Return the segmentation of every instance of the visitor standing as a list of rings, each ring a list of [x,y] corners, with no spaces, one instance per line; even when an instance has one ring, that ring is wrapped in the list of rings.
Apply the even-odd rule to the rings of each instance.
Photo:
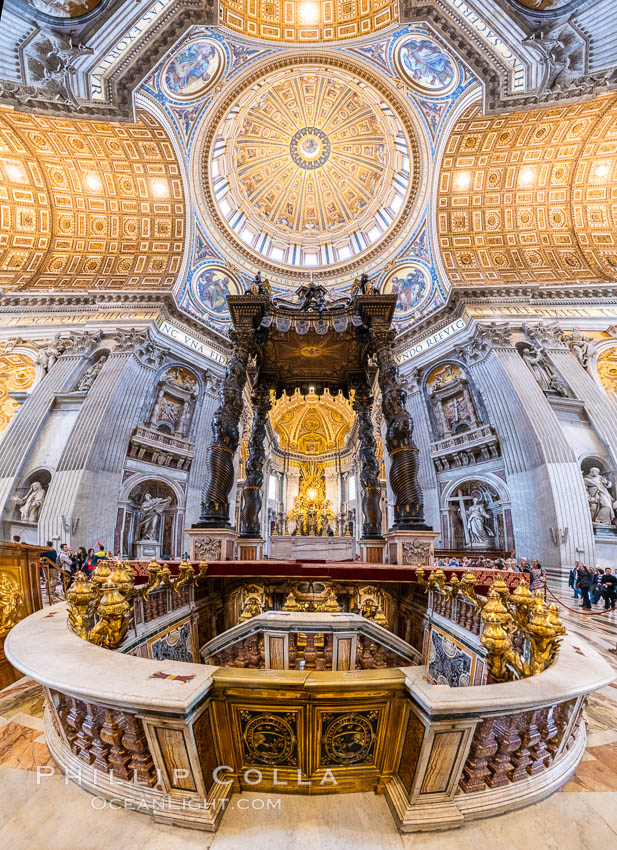
[[[612,574],[611,568],[607,567],[604,571],[604,574],[601,579],[602,594],[604,599],[604,610],[615,610],[615,606],[617,591],[617,576]]]
[[[585,564],[580,564],[579,566],[577,582],[577,587],[581,590],[583,601],[582,606],[584,610],[591,610],[591,604],[589,594],[592,587],[592,572]]]

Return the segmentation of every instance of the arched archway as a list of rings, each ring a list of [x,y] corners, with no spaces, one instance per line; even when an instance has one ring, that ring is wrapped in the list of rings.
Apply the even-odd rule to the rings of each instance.
[[[183,497],[173,482],[141,475],[138,479],[131,480],[121,501],[124,509],[121,549],[123,553],[136,558],[175,558],[182,543],[182,522],[183,518],[182,505]]]
[[[495,550],[511,551],[514,547],[510,506],[510,495],[503,481],[494,474],[481,476],[462,477],[449,483],[442,495],[441,502],[442,526],[445,548],[467,550],[477,552]]]

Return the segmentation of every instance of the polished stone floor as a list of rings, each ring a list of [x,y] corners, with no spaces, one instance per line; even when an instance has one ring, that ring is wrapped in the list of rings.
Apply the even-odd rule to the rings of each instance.
[[[40,686],[25,678],[0,694],[0,849],[5,850],[104,850],[139,847],[145,850],[193,850],[210,847],[215,850],[415,850],[477,850],[482,846],[509,850],[617,850],[617,682],[592,696],[588,708],[588,749],[574,777],[560,792],[533,807],[489,820],[478,821],[449,832],[400,836],[395,828],[384,798],[369,794],[311,797],[245,794],[240,798],[233,798],[216,835],[154,824],[149,815],[108,809],[94,810],[92,797],[59,775],[37,781],[36,766],[53,764],[42,735],[43,698]],[[575,609],[561,611],[569,631],[584,637],[608,658],[617,671],[617,657],[606,651],[617,644],[617,614],[583,615],[568,591],[555,591],[561,602]]]

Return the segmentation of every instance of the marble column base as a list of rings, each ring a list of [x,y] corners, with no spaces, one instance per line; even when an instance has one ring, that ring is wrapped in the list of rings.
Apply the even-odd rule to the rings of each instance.
[[[184,530],[189,539],[189,550],[190,560],[194,561],[225,561],[234,560],[236,543],[239,536],[238,532],[233,529],[223,528],[210,528],[206,529],[193,528]]]
[[[240,537],[237,542],[238,560],[262,560],[264,551],[265,541],[261,538],[246,538]]]
[[[363,538],[359,540],[360,554],[360,561],[365,562],[382,564],[384,561],[384,554],[386,546],[386,541],[377,539],[367,539]]]
[[[388,544],[389,562],[394,563],[413,566],[432,566],[434,558],[434,541],[441,533],[429,530],[391,530],[385,535]]]
[[[136,559],[142,561],[154,559],[159,561],[161,557],[161,543],[155,540],[142,540],[135,543],[135,555]]]

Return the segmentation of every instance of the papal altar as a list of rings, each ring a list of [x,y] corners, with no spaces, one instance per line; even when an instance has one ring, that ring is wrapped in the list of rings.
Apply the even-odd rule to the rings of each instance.
[[[270,543],[270,557],[274,559],[291,560],[330,560],[341,561],[352,560],[355,556],[355,541],[352,537],[329,536],[308,536],[304,537],[300,536],[286,535],[282,536],[272,536]]]

